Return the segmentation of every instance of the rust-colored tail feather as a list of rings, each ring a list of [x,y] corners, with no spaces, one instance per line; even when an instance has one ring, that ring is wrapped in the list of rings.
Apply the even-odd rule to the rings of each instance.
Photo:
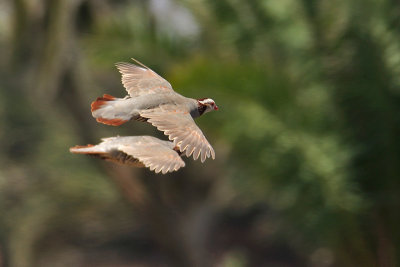
[[[77,145],[75,146],[70,148],[70,152],[72,153],[81,154],[97,154],[100,152],[90,151],[83,151],[78,149],[80,149],[92,147],[94,147],[94,145],[90,144],[89,144],[85,146]]]
[[[94,101],[91,104],[91,110],[92,112],[102,107],[107,101],[111,101],[115,99],[116,98],[112,96],[107,94],[104,94],[103,97],[99,97]]]
[[[115,97],[107,94],[104,94],[103,97],[98,97],[95,101],[91,103],[91,111],[93,112],[101,108],[105,105],[106,105],[108,101],[112,101],[116,99]],[[125,120],[118,118],[110,118],[96,117],[96,120],[101,123],[114,126],[118,126],[128,121],[129,120]]]
[[[98,117],[100,118],[96,118],[97,121],[101,123],[114,126],[118,126],[123,124],[127,122],[127,120],[123,120],[118,118],[113,119],[109,119]]]

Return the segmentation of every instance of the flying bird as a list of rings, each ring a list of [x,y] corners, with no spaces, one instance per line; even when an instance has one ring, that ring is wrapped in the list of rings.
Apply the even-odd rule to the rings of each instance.
[[[215,110],[219,108],[211,98],[194,99],[185,97],[175,92],[170,83],[148,67],[134,59],[133,60],[139,65],[127,63],[117,63],[116,66],[122,75],[122,83],[129,94],[123,98],[117,98],[110,95],[106,94],[96,99],[91,105],[92,116],[99,122],[110,125],[117,126],[131,120],[142,121],[146,121],[154,126],[159,130],[164,132],[178,149],[189,157],[192,155],[195,160],[200,157],[202,162],[211,156],[215,160],[215,152],[198,126],[195,124],[194,119],[206,113]]]
[[[115,137],[103,138],[101,143],[97,145],[77,146],[70,148],[70,152],[78,154],[85,154],[90,155],[109,161],[137,167],[146,167],[157,173],[161,172],[164,173],[176,171],[185,165],[185,163],[180,156],[182,154],[173,142],[161,140],[157,138],[149,136],[133,136],[119,137]]]

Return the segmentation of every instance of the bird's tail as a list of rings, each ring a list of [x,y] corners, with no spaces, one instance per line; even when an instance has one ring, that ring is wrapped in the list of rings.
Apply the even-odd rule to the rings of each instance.
[[[122,99],[114,97],[105,93],[102,97],[98,97],[95,101],[91,103],[91,109],[93,117],[99,122],[109,125],[118,126],[130,120],[131,116],[127,113],[121,112],[118,109],[118,104]]]
[[[78,145],[74,147],[71,147],[70,150],[71,153],[80,154],[101,154],[106,152],[98,145],[94,145],[88,144],[90,145],[82,146]]]

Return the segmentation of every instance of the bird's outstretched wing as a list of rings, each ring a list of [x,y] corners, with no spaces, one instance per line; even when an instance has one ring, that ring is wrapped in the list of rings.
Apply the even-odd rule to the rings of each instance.
[[[174,143],[180,150],[180,151],[185,153],[188,158],[192,153],[195,160],[201,156],[201,162],[204,162],[206,158],[211,157],[215,160],[215,154],[214,150],[205,137],[188,112],[181,111],[176,105],[162,105],[156,108],[144,110],[140,112],[140,116],[148,119],[149,122],[159,130],[164,132]]]
[[[180,168],[185,166],[184,162],[177,152],[173,150],[173,145],[170,141],[165,141],[152,137],[148,136],[144,136],[134,144],[125,145],[119,145],[118,149],[129,155],[130,155],[136,158],[146,166],[157,173],[161,172],[164,174],[168,172],[176,171]]]
[[[134,59],[132,59],[140,65],[138,65],[122,62],[115,64],[122,76],[122,83],[131,97],[136,97],[145,94],[159,93],[174,92],[170,83],[155,72],[141,63]]]

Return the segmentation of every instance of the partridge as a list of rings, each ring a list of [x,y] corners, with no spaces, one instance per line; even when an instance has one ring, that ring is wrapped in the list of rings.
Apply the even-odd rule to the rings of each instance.
[[[109,161],[137,167],[146,167],[157,173],[161,172],[164,173],[176,171],[186,165],[180,156],[182,154],[177,147],[170,141],[164,141],[151,136],[131,136],[121,137],[117,137],[103,138],[101,143],[96,145],[76,146],[70,148],[70,152],[78,154],[85,154],[90,155]]]

